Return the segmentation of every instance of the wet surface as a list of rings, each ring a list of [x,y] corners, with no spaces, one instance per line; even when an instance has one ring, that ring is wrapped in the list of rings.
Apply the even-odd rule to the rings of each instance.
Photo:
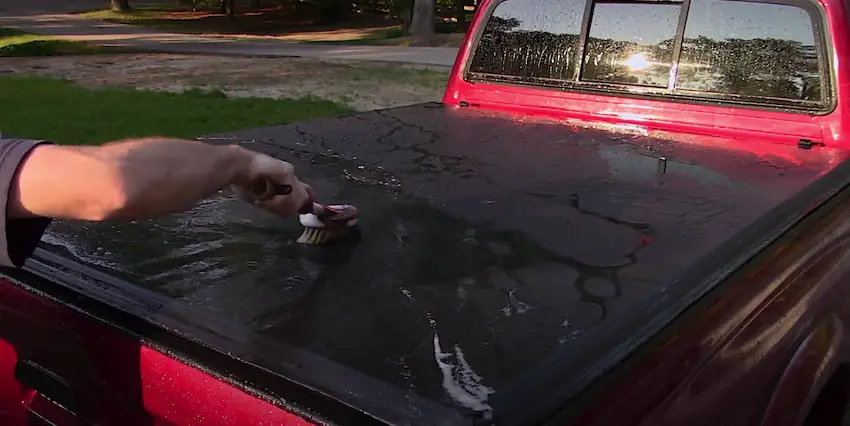
[[[301,231],[296,219],[281,220],[222,194],[186,213],[155,220],[118,224],[55,223],[44,240],[51,250],[70,254],[114,275],[251,327],[263,338],[290,344],[433,400],[485,414],[500,413],[490,398],[560,347],[571,346],[577,351],[602,323],[627,314],[670,284],[688,267],[831,167],[822,152],[788,148],[786,159],[546,122],[430,104],[224,135],[213,142],[242,141],[247,146],[289,160],[326,201],[356,204],[362,213],[360,236],[328,247],[308,247],[293,243]]]
[[[598,83],[640,87],[658,93],[740,101],[742,97],[778,106],[818,107],[828,96],[824,64],[828,62],[827,55],[815,46],[821,31],[815,23],[822,18],[816,10],[800,5],[704,0],[684,10],[682,2],[603,2],[593,6],[586,33],[582,34],[586,0],[508,0],[495,5],[469,64],[469,70],[477,80],[561,87],[569,87],[580,81],[585,88],[598,87]],[[680,54],[674,55],[679,19],[686,19]],[[579,46],[583,34],[587,45]]]

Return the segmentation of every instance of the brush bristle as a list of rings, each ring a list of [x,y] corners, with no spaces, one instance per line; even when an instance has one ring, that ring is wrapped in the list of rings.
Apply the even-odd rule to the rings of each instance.
[[[306,227],[301,235],[297,240],[298,243],[315,245],[319,244],[323,244],[348,234],[349,228],[339,228],[335,229],[327,228],[318,228]]]

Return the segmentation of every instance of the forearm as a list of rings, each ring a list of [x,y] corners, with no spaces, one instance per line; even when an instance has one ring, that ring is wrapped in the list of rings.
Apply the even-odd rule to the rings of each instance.
[[[244,174],[252,160],[247,151],[235,146],[214,146],[192,141],[154,138],[116,142],[99,147],[40,146],[35,149],[21,166],[13,185],[8,209],[10,217],[40,216],[70,219],[99,220],[114,218],[141,218],[185,210],[227,185],[247,178]]]

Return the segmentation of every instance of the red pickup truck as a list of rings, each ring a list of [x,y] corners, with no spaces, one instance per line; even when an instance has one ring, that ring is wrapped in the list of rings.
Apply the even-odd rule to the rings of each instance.
[[[299,224],[265,214],[223,194],[182,215],[130,223],[56,222],[24,269],[2,271],[0,295],[0,423],[70,425],[488,425],[819,425],[841,425],[850,391],[850,188],[850,63],[849,3],[838,0],[650,0],[483,0],[456,60],[442,103],[424,104],[208,137],[210,143],[233,142],[289,160],[327,200],[358,204],[363,214],[359,236],[323,247],[295,245]]]

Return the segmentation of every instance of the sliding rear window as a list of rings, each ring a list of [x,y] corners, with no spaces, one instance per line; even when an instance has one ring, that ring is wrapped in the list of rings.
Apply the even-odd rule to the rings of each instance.
[[[494,7],[467,71],[469,79],[572,88],[580,88],[676,97],[692,97],[775,106],[798,106],[804,109],[826,109],[828,100],[827,71],[821,50],[820,15],[814,6],[803,3],[779,2],[768,3],[726,0],[657,1],[641,2],[578,0],[505,0]]]
[[[471,72],[524,79],[533,78],[564,80],[571,79],[574,73],[579,50],[579,43],[584,7],[584,0],[506,0],[498,5],[487,23],[470,68]]]

